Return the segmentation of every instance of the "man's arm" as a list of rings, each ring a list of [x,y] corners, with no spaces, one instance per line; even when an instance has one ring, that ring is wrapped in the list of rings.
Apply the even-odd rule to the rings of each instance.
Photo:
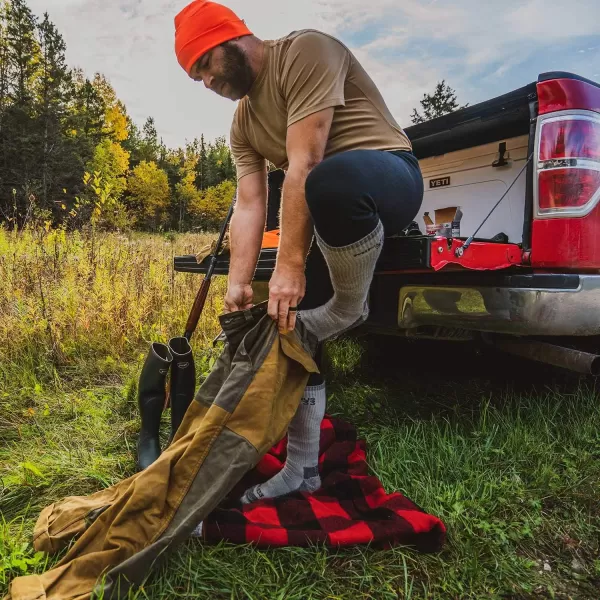
[[[314,113],[290,125],[287,131],[286,147],[289,166],[283,185],[280,224],[281,233],[276,268],[269,285],[270,290],[268,311],[270,316],[277,321],[281,331],[291,330],[295,327],[296,312],[289,313],[289,307],[298,305],[305,293],[305,263],[313,233],[313,227],[305,197],[305,185],[308,174],[323,158],[335,109],[331,107]]]
[[[260,170],[241,177],[238,183],[238,196],[230,227],[230,244],[231,250],[228,283],[228,289],[225,299],[225,309],[229,311],[246,310],[252,306],[252,291],[251,284],[260,252],[266,219],[267,189],[267,179],[265,170]]]

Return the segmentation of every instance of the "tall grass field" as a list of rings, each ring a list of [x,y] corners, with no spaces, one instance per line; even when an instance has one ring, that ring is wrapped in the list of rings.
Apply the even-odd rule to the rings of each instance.
[[[600,597],[600,399],[594,382],[492,354],[480,355],[468,346],[412,343],[401,340],[355,336],[327,345],[328,412],[353,422],[367,442],[368,463],[388,492],[400,491],[445,522],[449,537],[441,554],[423,555],[402,547],[379,552],[364,546],[339,551],[322,547],[264,550],[228,544],[208,545],[190,539],[130,597],[160,600],[203,598],[220,599],[516,599],[553,598],[596,600]],[[0,228],[0,598],[13,577],[48,570],[59,558],[34,553],[30,537],[41,508],[68,495],[87,495],[135,473],[135,448],[139,426],[136,383],[150,343],[181,334],[202,277],[173,272],[173,256],[197,253],[213,236],[70,233],[33,226],[19,233]],[[192,341],[200,383],[210,370],[216,354],[211,342],[219,332],[217,316],[222,311],[225,282],[218,276],[213,283],[202,319]],[[164,436],[168,435],[168,412],[164,412]]]

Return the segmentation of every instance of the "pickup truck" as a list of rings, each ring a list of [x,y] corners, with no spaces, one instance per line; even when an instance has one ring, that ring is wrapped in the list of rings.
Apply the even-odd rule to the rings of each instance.
[[[405,129],[422,170],[426,191],[419,216],[401,235],[386,238],[369,293],[370,317],[359,329],[375,334],[484,343],[516,355],[587,374],[600,375],[600,84],[568,72],[542,73],[535,82],[512,92]],[[255,302],[267,297],[267,283],[275,265],[278,229],[277,218],[284,172],[270,171],[268,212],[264,241],[254,278]],[[174,258],[175,271],[206,273],[209,259],[198,261],[195,256],[179,256]],[[218,255],[214,275],[228,273],[228,250]]]

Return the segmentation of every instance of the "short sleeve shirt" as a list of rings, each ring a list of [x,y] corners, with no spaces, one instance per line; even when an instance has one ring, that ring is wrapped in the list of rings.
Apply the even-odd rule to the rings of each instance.
[[[331,107],[335,109],[324,157],[353,149],[411,150],[411,144],[403,130],[394,119],[375,84],[348,48],[334,37],[315,30],[302,30],[277,40],[265,42],[265,54],[261,69],[248,95],[240,101],[235,113],[230,133],[230,142],[237,170],[238,179],[253,172],[265,170],[267,161],[284,170],[289,166],[286,151],[287,127],[315,112]]]

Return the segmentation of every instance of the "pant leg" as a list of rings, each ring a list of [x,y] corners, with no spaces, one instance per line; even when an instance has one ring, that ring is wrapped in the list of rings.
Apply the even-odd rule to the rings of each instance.
[[[401,232],[414,220],[423,200],[423,180],[417,159],[412,153],[404,152],[393,153],[376,150],[354,150],[335,155],[325,160],[312,170],[306,181],[306,198],[318,235],[330,246],[343,246],[354,243],[372,232],[381,220],[386,236]],[[334,295],[327,264],[317,244],[313,242],[306,262],[306,294],[300,305],[300,310],[306,310],[323,305]],[[312,374],[308,385],[319,385],[324,381],[320,374]],[[319,369],[322,363],[322,344],[320,344],[316,359]]]
[[[329,274],[329,271],[324,257],[316,242],[314,239],[307,257],[305,272],[306,278],[306,290],[305,295],[299,305],[299,310],[306,310],[318,307],[326,303],[333,295],[333,289]],[[321,373],[311,373],[307,385],[310,386],[317,386],[323,383],[324,379]],[[322,367],[323,349],[323,345],[318,343],[315,359],[317,365],[320,371]]]
[[[412,154],[404,152],[396,154],[380,151],[358,150],[338,154],[320,163],[309,175],[306,186],[306,198],[319,235],[330,245],[343,245],[352,243],[371,232],[377,224],[378,217],[382,220],[386,236],[398,233],[410,224],[420,208],[423,195],[423,181],[417,159]],[[302,311],[324,305],[334,294],[326,261],[317,244],[313,241],[306,262],[306,293],[299,307]]]
[[[356,150],[338,154],[325,160],[312,170],[306,181],[306,199],[317,231],[327,244],[334,246],[344,246],[360,240],[371,232],[381,219],[386,236],[401,232],[413,221],[421,205],[424,191],[422,176],[417,159],[412,153],[402,152],[395,153],[373,150]],[[317,244],[313,242],[306,263],[306,294],[299,307],[301,311],[324,305],[334,294],[326,262]],[[312,374],[308,385],[319,385],[324,381],[320,374]],[[322,363],[322,344],[320,344],[316,359],[319,369]]]
[[[421,206],[424,191],[422,175],[417,160],[412,153],[404,152],[393,153],[375,150],[354,150],[335,155],[324,160],[311,171],[306,182],[306,199],[317,233],[328,245],[338,247],[349,245],[363,238],[374,230],[380,219],[386,236],[399,233],[413,221]]]

